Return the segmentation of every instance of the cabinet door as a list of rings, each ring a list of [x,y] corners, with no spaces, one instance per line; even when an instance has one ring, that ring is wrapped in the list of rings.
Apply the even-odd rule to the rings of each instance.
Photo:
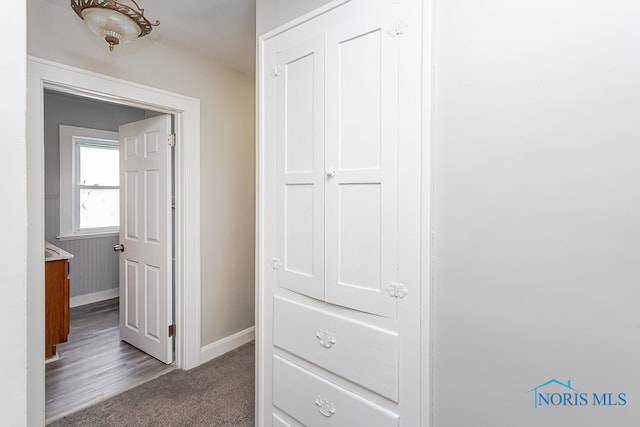
[[[398,108],[397,47],[398,39],[387,27],[393,23],[394,8],[390,6],[366,18],[359,19],[356,24],[328,31],[326,45],[326,168],[328,173],[326,183],[326,277],[325,298],[327,302],[387,317],[396,316],[396,299],[391,297],[385,289],[397,276],[397,118]]]
[[[305,42],[299,42],[293,47],[283,50],[276,54],[276,68],[272,71],[276,76],[276,143],[277,157],[276,222],[277,258],[281,264],[277,272],[277,285],[319,299],[324,299],[324,186],[323,159],[324,129],[324,43],[322,36]]]

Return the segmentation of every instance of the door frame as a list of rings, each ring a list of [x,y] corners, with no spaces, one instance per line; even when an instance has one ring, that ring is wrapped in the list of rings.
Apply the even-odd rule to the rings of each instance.
[[[29,425],[44,425],[45,416],[44,337],[44,114],[44,89],[52,89],[57,91],[149,110],[153,110],[173,115],[176,136],[175,161],[175,299],[176,340],[175,345],[175,366],[181,369],[192,369],[200,364],[201,311],[200,306],[201,281],[200,228],[200,100],[31,56],[27,60],[27,95],[26,128],[27,142],[27,205],[28,209],[27,272],[27,407]]]

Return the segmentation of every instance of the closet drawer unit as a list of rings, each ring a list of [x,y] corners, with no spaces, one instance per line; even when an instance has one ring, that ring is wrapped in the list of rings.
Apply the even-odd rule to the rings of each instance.
[[[396,427],[400,424],[398,415],[374,404],[351,392],[297,365],[278,356],[274,356],[273,365],[273,404],[306,426],[341,426]]]
[[[276,414],[273,414],[272,421],[272,426],[275,427],[294,427]]]
[[[399,373],[399,338],[398,334],[314,308],[276,296],[274,300],[274,345],[381,395],[398,403]]]

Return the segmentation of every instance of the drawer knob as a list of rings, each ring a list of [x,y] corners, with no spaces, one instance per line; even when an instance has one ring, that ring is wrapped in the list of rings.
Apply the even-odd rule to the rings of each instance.
[[[322,415],[326,417],[331,417],[334,413],[335,415],[335,409],[332,403],[329,402],[327,398],[322,398],[319,394],[314,404],[318,407],[318,410]]]
[[[335,336],[325,329],[326,330],[319,329],[317,333],[316,334],[317,339],[318,337],[319,343],[320,345],[325,348],[331,348],[335,343],[336,345],[336,340]]]

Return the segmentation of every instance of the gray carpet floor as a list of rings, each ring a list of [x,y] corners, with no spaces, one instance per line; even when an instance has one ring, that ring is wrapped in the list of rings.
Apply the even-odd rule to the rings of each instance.
[[[92,427],[111,426],[254,426],[254,343],[252,342],[189,371],[175,370],[114,397],[61,419],[49,425],[54,427],[73,426]]]

